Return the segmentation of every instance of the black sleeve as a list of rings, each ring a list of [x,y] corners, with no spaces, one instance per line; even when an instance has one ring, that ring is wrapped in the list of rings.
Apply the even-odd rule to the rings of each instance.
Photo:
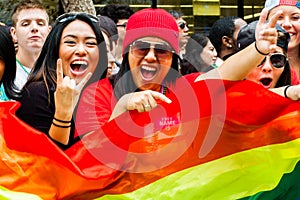
[[[49,86],[49,95],[44,82],[33,82],[28,85],[25,91],[20,100],[21,105],[19,109],[16,111],[16,115],[22,120],[34,128],[44,133],[56,144],[62,149],[64,150],[70,147],[75,141],[73,140],[74,136],[74,123],[72,119],[70,138],[69,144],[65,145],[52,139],[49,135],[49,131],[52,123],[55,112],[54,96],[55,88],[54,86]]]
[[[42,82],[33,82],[27,87],[20,101],[21,105],[19,109],[17,110],[16,115],[22,120],[36,129],[48,135],[49,130],[52,122],[55,110],[54,101],[54,91],[50,89],[50,94],[49,96],[45,84]]]

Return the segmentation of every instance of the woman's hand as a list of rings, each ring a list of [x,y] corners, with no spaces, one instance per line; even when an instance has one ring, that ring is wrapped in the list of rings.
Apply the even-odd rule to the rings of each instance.
[[[278,18],[282,13],[282,11],[279,11],[275,14],[267,21],[268,11],[267,9],[263,9],[255,30],[256,45],[259,51],[265,54],[276,51],[278,33],[275,27],[276,27],[276,23]]]
[[[128,98],[128,99],[126,107],[127,110],[136,110],[139,112],[148,112],[153,109],[157,106],[157,104],[156,100],[158,100],[158,99],[167,103],[171,103],[172,101],[167,97],[163,94],[158,92],[149,90],[144,90],[146,91],[136,92],[128,94],[127,95],[129,96],[124,98]]]
[[[256,41],[244,49],[231,56],[227,59],[224,62],[221,66],[206,73],[198,76],[195,80],[195,82],[202,80],[209,79],[221,79],[235,81],[239,80],[243,80],[252,70],[258,66],[260,62],[264,59],[266,55],[263,55],[275,51],[276,49],[278,33],[276,27],[275,29],[277,19],[281,13],[281,11],[278,12],[269,19],[268,23],[266,19],[267,19],[268,11],[264,8],[255,29],[255,35]]]
[[[63,72],[62,63],[61,59],[57,59],[57,85],[56,90],[54,94],[56,111],[55,112],[55,117],[62,120],[71,120],[74,109],[78,102],[79,97],[84,86],[92,75],[92,73],[88,73],[76,86],[76,81],[68,76],[64,77]]]
[[[114,108],[114,109],[110,118],[109,121],[115,118],[125,112],[129,110],[136,110],[139,112],[148,112],[157,107],[157,100],[160,100],[167,103],[171,103],[172,101],[167,97],[163,94],[155,91],[149,90],[144,90],[146,91],[135,92],[127,94],[121,97]]]
[[[66,145],[69,143],[70,131],[71,125],[71,121],[75,106],[76,106],[81,92],[84,86],[87,82],[91,76],[91,73],[87,74],[76,86],[75,80],[67,76],[64,77],[63,72],[62,63],[61,59],[57,59],[57,85],[56,90],[54,94],[55,108],[55,112],[53,121],[49,131],[49,136],[56,141]]]

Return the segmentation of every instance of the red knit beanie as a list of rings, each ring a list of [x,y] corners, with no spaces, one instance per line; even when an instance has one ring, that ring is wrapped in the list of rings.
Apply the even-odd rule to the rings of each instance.
[[[179,39],[178,26],[173,16],[166,11],[162,9],[154,8],[147,8],[136,12],[129,19],[126,28],[126,32],[123,43],[123,56],[126,52],[125,51],[128,46],[129,45],[136,40],[143,37],[154,36],[158,37],[168,42],[178,55],[179,51]]]
[[[297,6],[299,9],[299,3],[296,2],[298,1],[292,0],[266,0],[265,4],[265,8],[267,8],[269,10],[273,9],[273,8],[281,5],[292,6]]]

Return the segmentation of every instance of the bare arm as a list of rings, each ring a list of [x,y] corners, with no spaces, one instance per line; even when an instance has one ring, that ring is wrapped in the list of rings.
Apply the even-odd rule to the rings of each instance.
[[[55,103],[55,111],[54,118],[51,125],[49,132],[49,136],[56,141],[64,144],[68,144],[71,128],[71,121],[74,109],[78,101],[78,99],[83,87],[89,79],[91,77],[91,73],[87,74],[77,85],[74,79],[71,79],[67,76],[63,77],[62,63],[60,58],[57,62],[57,86],[56,91],[54,95]]]
[[[255,47],[255,43],[251,44],[251,45],[228,58],[219,68],[217,68],[197,77],[195,81],[211,78],[223,79],[227,80],[231,80],[235,81],[244,79],[246,75],[262,61],[265,56],[257,51],[258,48],[260,52],[267,53],[265,54],[275,51],[277,39],[277,32],[275,27],[277,19],[280,14],[280,11],[276,14],[270,19],[268,23],[266,21],[268,11],[264,9],[261,14],[256,29],[256,40],[257,50]]]
[[[292,100],[296,101],[300,99],[300,83],[299,85],[283,86],[284,87],[274,88],[273,88],[269,90],[280,95],[284,97],[286,97]]]

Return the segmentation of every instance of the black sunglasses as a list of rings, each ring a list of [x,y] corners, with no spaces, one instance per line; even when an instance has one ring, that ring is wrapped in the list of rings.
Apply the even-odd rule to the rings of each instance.
[[[187,23],[183,22],[179,23],[178,26],[182,29],[186,28],[185,27],[189,28]]]
[[[61,23],[65,22],[69,20],[72,20],[78,17],[78,16],[82,16],[90,18],[91,21],[95,23],[99,23],[99,21],[97,17],[97,16],[92,15],[87,13],[79,12],[68,12],[70,13],[65,13],[56,18],[56,23]]]
[[[155,56],[159,59],[169,59],[173,56],[172,55],[174,52],[171,47],[171,46],[166,43],[162,43],[148,42],[138,40],[138,41],[133,42],[130,46],[131,48],[131,53],[137,57],[145,57],[149,52],[151,48],[153,48],[155,53]]]
[[[120,27],[126,28],[127,24],[128,23],[123,23],[125,24],[118,24],[115,26]]]
[[[288,60],[286,56],[283,54],[279,53],[275,53],[270,55],[270,60],[272,64],[275,68],[281,68],[285,66]],[[258,66],[259,67],[265,63],[266,61],[266,56],[264,59]]]

